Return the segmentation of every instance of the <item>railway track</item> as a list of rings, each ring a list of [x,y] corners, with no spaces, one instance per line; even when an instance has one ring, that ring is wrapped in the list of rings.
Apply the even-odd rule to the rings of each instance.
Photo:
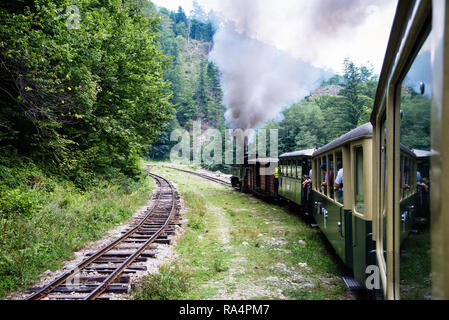
[[[147,210],[140,216],[135,219],[127,231],[126,230],[122,236],[96,252],[87,254],[87,258],[71,270],[65,273],[49,284],[41,288],[30,288],[28,292],[33,292],[26,300],[54,299],[63,300],[82,300],[109,299],[108,294],[124,294],[128,292],[130,279],[130,274],[146,270],[146,267],[138,264],[155,256],[156,243],[170,244],[169,236],[174,234],[179,218],[179,212],[178,197],[175,189],[171,183],[166,179],[148,172],[155,180],[157,185],[157,191],[153,197],[153,206]]]
[[[229,183],[220,179],[208,176],[208,175],[203,174],[191,171],[170,167],[165,167],[169,169],[175,170],[193,175],[209,180],[213,182],[219,183],[230,187],[231,185],[231,183]]]

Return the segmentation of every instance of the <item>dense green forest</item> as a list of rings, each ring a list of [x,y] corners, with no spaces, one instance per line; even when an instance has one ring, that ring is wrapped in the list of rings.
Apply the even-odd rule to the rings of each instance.
[[[208,55],[213,45],[213,36],[215,31],[211,23],[206,18],[206,15],[198,5],[191,18],[187,18],[182,8],[179,8],[177,12],[170,12],[163,8],[159,11],[162,19],[159,25],[160,33],[160,45],[164,53],[171,58],[172,62],[164,78],[171,83],[173,95],[170,101],[177,107],[173,113],[171,122],[166,125],[164,131],[160,136],[158,142],[153,145],[149,152],[150,157],[154,159],[168,159],[171,147],[178,142],[170,142],[170,134],[174,129],[183,128],[190,131],[193,121],[201,120],[203,129],[210,127],[217,128],[223,132],[226,128],[224,115],[225,109],[222,103],[223,93],[220,85],[219,72],[215,65],[208,60]]]

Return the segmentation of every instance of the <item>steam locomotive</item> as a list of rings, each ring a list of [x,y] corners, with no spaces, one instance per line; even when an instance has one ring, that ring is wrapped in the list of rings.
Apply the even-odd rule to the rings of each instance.
[[[278,159],[260,158],[250,155],[243,165],[234,168],[232,180],[234,186],[244,192],[251,192],[264,197],[285,199],[298,205],[301,211],[311,215],[342,261],[352,270],[353,278],[344,279],[349,287],[365,288],[371,297],[393,300],[404,299],[449,299],[449,247],[443,244],[449,242],[449,145],[449,73],[443,71],[449,68],[449,4],[445,0],[420,1],[399,0],[380,79],[370,122],[351,131],[317,150],[305,150],[283,154]],[[414,150],[406,146],[401,128],[404,115],[402,108],[406,88],[415,88],[413,94],[422,96],[423,105],[432,114],[431,131],[431,151]],[[417,65],[422,66],[422,52],[431,51],[432,60],[424,71],[427,77],[418,83],[413,83],[412,73]]]

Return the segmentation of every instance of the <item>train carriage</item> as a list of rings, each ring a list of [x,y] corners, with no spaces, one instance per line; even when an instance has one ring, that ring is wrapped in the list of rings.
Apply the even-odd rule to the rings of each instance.
[[[248,186],[251,191],[261,196],[273,198],[277,197],[277,186],[275,180],[275,170],[278,166],[279,159],[275,158],[256,158],[248,160]]]
[[[373,238],[376,244],[376,259],[381,281],[382,293],[386,299],[449,299],[449,245],[449,232],[447,232],[449,223],[449,137],[449,64],[449,5],[447,1],[441,0],[428,1],[424,0],[409,1],[399,0],[398,6],[380,78],[371,119],[374,128],[373,159],[373,192],[375,201],[373,203]],[[407,154],[400,145],[404,138],[403,109],[407,100],[404,96],[405,90],[412,93],[412,97],[421,97],[421,111],[427,112],[432,117],[426,125],[430,127],[431,134],[426,132],[431,143],[430,198],[432,229],[414,231],[408,238],[404,239],[404,220],[410,224],[410,211],[414,210],[406,200],[416,194],[414,186],[407,186],[404,169],[408,165],[410,172],[414,169],[407,161]]]
[[[355,129],[316,151],[312,156],[313,178],[313,188],[312,195],[313,207],[312,211],[315,220],[343,262],[354,271],[354,278],[364,285],[366,277],[365,273],[366,267],[369,263],[370,253],[374,248],[371,237],[372,221],[371,205],[372,201],[371,191],[372,183],[371,167],[372,147],[372,125],[368,123]]]
[[[311,202],[311,194],[310,183],[303,187],[303,182],[308,179],[312,168],[311,164],[311,160],[314,149],[308,149],[310,150],[305,150],[288,153],[281,155],[279,164],[280,168],[279,187],[279,196],[291,201],[300,206],[307,211]]]

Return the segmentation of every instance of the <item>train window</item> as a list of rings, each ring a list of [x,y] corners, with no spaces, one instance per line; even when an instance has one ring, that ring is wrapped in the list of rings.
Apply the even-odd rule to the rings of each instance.
[[[288,160],[286,160],[284,165],[285,175],[287,178],[288,174]]]
[[[432,299],[431,276],[431,246],[429,209],[430,201],[422,201],[429,196],[430,191],[423,191],[420,195],[416,191],[416,171],[415,156],[404,152],[401,158],[401,184],[402,198],[399,204],[398,233],[394,241],[399,241],[400,248],[399,265],[400,285],[399,290],[401,299],[410,300],[418,299],[423,300]],[[431,49],[431,36],[424,43],[399,87],[401,91],[400,108],[400,144],[414,150],[430,151],[431,110],[432,74]]]
[[[298,174],[298,162],[296,159],[294,162],[295,167],[294,169],[294,173],[293,175],[295,179],[297,178]]]
[[[289,162],[289,176],[292,177],[293,177],[294,162],[295,161],[291,160]]]
[[[337,173],[335,179],[334,185],[334,189],[336,194],[336,199],[340,204],[344,204],[344,196],[343,175],[343,156],[341,152],[337,152],[336,155],[336,163]]]
[[[334,199],[334,187],[335,173],[334,158],[333,154],[332,154],[328,156],[328,164],[329,162],[328,169],[328,185],[330,198]]]
[[[296,161],[292,160],[290,162],[290,177],[294,177],[295,166],[295,162]]]
[[[379,189],[380,198],[379,207],[381,211],[379,215],[378,223],[379,227],[378,231],[381,236],[380,247],[380,251],[383,252],[383,258],[386,263],[387,261],[387,220],[387,185],[388,181],[387,170],[387,122],[385,115],[381,123],[382,123],[380,131],[381,137],[381,143],[379,152],[380,174],[380,191]]]
[[[321,174],[321,178],[320,183],[321,181],[321,189],[323,194],[327,196],[327,183],[328,177],[327,166],[326,157],[322,157],[322,163],[320,169]]]
[[[402,155],[400,158],[400,192],[401,200],[405,198],[405,189],[406,187],[404,173],[404,158]]]
[[[320,183],[321,171],[320,167],[321,165],[321,159],[319,159],[318,158],[316,167],[317,171],[315,175],[316,186],[316,190],[319,192],[321,192],[321,181]]]
[[[354,186],[355,196],[355,210],[357,213],[364,214],[364,202],[365,204],[364,195],[364,178],[363,173],[364,175],[363,166],[363,147],[358,147],[354,149]]]

